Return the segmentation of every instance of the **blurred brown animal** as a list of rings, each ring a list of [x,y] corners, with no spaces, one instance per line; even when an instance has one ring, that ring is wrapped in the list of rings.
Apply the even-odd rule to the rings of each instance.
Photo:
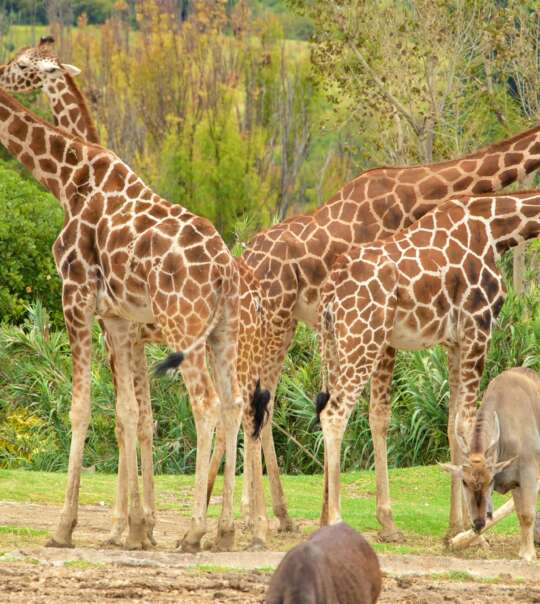
[[[376,554],[366,540],[360,534],[345,523],[341,522],[318,530],[305,541],[290,550],[281,562],[271,580],[265,602],[267,604],[375,604],[381,591],[382,578],[379,564]]]

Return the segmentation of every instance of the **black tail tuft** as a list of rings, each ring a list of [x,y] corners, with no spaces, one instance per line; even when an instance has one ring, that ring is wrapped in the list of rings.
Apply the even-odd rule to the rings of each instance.
[[[41,37],[39,44],[39,45],[50,44],[54,44],[55,42],[54,36],[48,35],[46,36]]]
[[[317,421],[320,422],[320,415],[326,406],[330,398],[329,392],[325,391],[326,392],[321,392],[317,395],[315,405],[317,417]]]
[[[166,359],[157,365],[154,372],[158,375],[162,375],[169,370],[178,368],[184,359],[184,353],[180,352],[169,354]]]
[[[262,428],[269,414],[268,405],[272,396],[268,390],[261,390],[260,385],[260,380],[257,380],[256,387],[252,399],[251,404],[254,420],[254,428],[252,436],[255,439],[259,437]]]

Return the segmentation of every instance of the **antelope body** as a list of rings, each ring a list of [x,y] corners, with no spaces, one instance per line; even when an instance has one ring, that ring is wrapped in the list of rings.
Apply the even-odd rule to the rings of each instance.
[[[540,461],[540,374],[527,368],[520,367],[507,370],[491,381],[484,396],[468,439],[457,433],[457,440],[465,455],[465,462],[460,466],[442,464],[444,469],[458,475],[462,480],[471,518],[473,529],[479,533],[492,513],[491,499],[493,490],[504,494],[511,490],[521,530],[520,558],[530,561],[536,558],[534,543],[534,530]]]

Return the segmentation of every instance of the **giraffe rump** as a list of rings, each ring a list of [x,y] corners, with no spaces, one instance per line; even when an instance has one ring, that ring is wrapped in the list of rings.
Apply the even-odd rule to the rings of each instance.
[[[254,439],[258,438],[265,422],[269,414],[268,406],[271,398],[271,395],[269,391],[260,387],[260,380],[257,380],[255,390],[251,402],[251,406],[253,414],[254,424],[252,435]]]

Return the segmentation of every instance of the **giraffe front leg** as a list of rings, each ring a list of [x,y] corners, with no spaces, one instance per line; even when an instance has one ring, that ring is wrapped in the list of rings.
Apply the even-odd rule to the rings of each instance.
[[[80,481],[83,451],[90,419],[91,339],[91,328],[92,314],[88,309],[91,304],[86,304],[75,294],[68,297],[64,287],[63,298],[64,314],[72,352],[72,400],[70,414],[70,418],[72,434],[69,457],[67,483],[63,507],[58,525],[53,536],[47,543],[47,547],[73,547],[72,534],[77,522]]]
[[[396,351],[392,348],[386,348],[382,353],[376,364],[372,377],[370,402],[369,421],[372,435],[375,458],[376,486],[376,512],[377,518],[382,528],[378,531],[379,539],[384,542],[404,542],[404,536],[397,528],[394,521],[391,506],[389,486],[387,451],[387,436],[390,420],[391,411],[390,404],[390,389]]]
[[[456,417],[459,401],[460,358],[458,348],[449,348],[447,353],[448,355],[449,379],[449,401],[448,408],[449,412],[447,433],[448,437],[451,461],[452,465],[460,465],[464,458],[464,452],[460,450],[456,437],[455,429]],[[462,485],[459,477],[452,474],[451,479],[451,489],[449,519],[449,527],[445,536],[446,543],[453,537],[463,531],[465,527],[464,516],[466,505],[464,501]]]

